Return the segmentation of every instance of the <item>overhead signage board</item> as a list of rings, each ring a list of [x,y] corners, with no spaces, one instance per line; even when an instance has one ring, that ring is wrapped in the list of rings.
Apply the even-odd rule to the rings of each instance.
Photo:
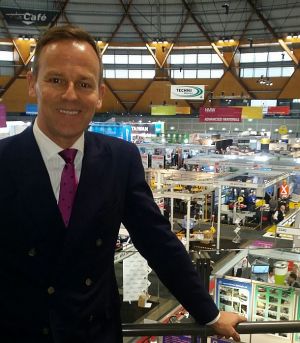
[[[22,26],[26,25],[28,26],[32,25],[37,26],[46,26],[53,21],[54,17],[59,13],[58,11],[40,10],[34,10],[30,9],[30,10],[15,8],[4,7],[0,7],[2,13],[7,24],[11,25]]]
[[[151,115],[164,116],[176,115],[176,106],[170,105],[154,105],[152,106],[151,107]]]
[[[263,117],[263,107],[256,106],[252,107],[248,106],[243,106],[242,109],[242,119],[262,119]]]
[[[163,133],[163,129],[164,127],[163,123],[131,123],[132,134],[137,134],[141,135],[148,134],[154,135]]]
[[[170,98],[172,99],[181,100],[179,99],[186,100],[202,100],[204,99],[205,87],[204,85],[171,85],[171,89]]]
[[[285,116],[290,114],[290,107],[288,106],[269,106],[267,110],[267,114],[270,115],[276,115]]]
[[[0,127],[4,127],[8,126],[6,124],[6,108],[4,104],[0,104]]]
[[[201,107],[200,110],[200,114],[199,118],[200,122],[241,122],[241,118],[242,108],[238,107]]]
[[[188,106],[182,107],[184,106],[176,106],[176,114],[186,115],[190,115],[191,113],[191,108]]]

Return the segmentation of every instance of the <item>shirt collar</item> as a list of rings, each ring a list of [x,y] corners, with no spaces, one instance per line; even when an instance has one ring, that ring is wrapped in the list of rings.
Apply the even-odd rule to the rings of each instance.
[[[33,128],[33,132],[38,145],[44,159],[44,160],[48,160],[55,156],[61,151],[64,150],[54,142],[40,130],[39,126],[38,128],[37,120],[35,120],[34,123]],[[82,134],[75,142],[72,146],[71,148],[77,149],[79,151],[83,154],[84,150],[84,133],[82,133]]]

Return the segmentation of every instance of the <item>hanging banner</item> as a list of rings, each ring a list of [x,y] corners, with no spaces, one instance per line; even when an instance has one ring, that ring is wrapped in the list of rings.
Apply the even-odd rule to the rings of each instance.
[[[8,25],[15,25],[22,26],[26,25],[28,26],[32,25],[37,26],[46,26],[53,21],[54,17],[59,13],[58,11],[36,10],[29,10],[16,8],[0,7],[1,11]]]
[[[200,110],[200,114],[199,118],[200,122],[241,122],[241,117],[242,109],[238,107],[201,107]]]
[[[262,119],[263,117],[263,107],[257,107],[259,106],[253,107],[247,106],[243,106],[242,108],[241,106],[242,112],[242,119]]]
[[[0,127],[4,127],[8,126],[6,124],[6,108],[4,104],[0,104]]]
[[[176,115],[176,106],[170,105],[155,105],[151,106],[151,115],[159,115],[157,116],[164,115],[162,116]]]
[[[267,108],[267,115],[277,115],[286,116],[290,114],[290,107],[288,106],[271,106]]]
[[[186,106],[187,107],[177,106],[176,107],[176,114],[186,115],[190,115],[191,114],[191,110],[190,107]]]
[[[171,85],[171,89],[170,96],[171,99],[194,100],[203,100],[204,98],[204,94],[205,86],[203,85]]]

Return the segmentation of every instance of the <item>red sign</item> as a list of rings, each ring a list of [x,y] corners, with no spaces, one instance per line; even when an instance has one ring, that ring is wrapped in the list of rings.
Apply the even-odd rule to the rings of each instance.
[[[0,104],[0,127],[4,127],[8,126],[6,124],[6,109],[4,105],[2,104]]]
[[[242,108],[236,107],[201,107],[200,110],[200,114],[199,118],[200,122],[241,122],[241,118]]]
[[[269,106],[267,110],[267,114],[271,114],[284,115],[289,115],[290,113],[290,107],[288,106]]]

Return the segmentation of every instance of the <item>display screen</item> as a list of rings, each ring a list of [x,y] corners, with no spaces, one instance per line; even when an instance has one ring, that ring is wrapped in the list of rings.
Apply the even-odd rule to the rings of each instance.
[[[269,265],[253,265],[252,268],[252,273],[257,274],[261,274],[270,272],[269,271]]]

